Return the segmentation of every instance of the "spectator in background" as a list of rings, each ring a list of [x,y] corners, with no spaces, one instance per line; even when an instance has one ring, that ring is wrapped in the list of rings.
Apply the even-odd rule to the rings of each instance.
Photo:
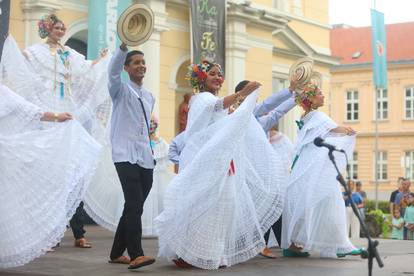
[[[407,230],[406,232],[407,236],[407,240],[414,240],[414,196],[410,195],[408,198],[407,203],[408,205],[405,210],[404,219],[405,223],[405,227]]]
[[[397,208],[395,208],[394,211],[392,221],[392,231],[391,238],[394,239],[403,240],[404,236],[403,234],[404,230],[404,221],[402,217],[401,216],[400,210]]]
[[[401,214],[402,217],[405,217],[405,212],[407,207],[410,203],[411,201],[410,197],[414,197],[414,193],[411,193],[410,188],[411,183],[409,179],[404,178],[402,181],[401,190],[396,196],[395,198],[394,205],[394,209],[397,205],[399,207]],[[404,239],[407,239],[407,227],[404,227]]]
[[[399,177],[397,181],[397,190],[393,191],[391,194],[389,203],[390,213],[391,214],[395,213],[394,212],[394,204],[396,195],[401,191],[402,186],[402,182],[404,178],[403,177]]]
[[[401,216],[404,216],[406,207],[409,205],[410,201],[410,197],[414,196],[414,192],[413,194],[410,190],[411,181],[405,178],[404,178],[402,182],[401,188],[400,192],[396,195],[394,203],[394,207],[398,205],[401,211]]]
[[[344,197],[346,209],[347,217],[347,232],[350,233],[350,237],[353,238],[359,238],[360,236],[360,224],[357,217],[354,213],[352,209],[349,197],[347,196],[345,192],[344,193]],[[351,193],[351,197],[357,208],[359,208],[363,207],[363,199],[359,193],[355,192],[355,183],[353,180],[349,180],[348,183],[348,187]]]
[[[359,210],[363,220],[365,220],[365,205],[367,200],[367,196],[366,192],[362,190],[362,182],[360,181],[356,181],[355,186],[356,184],[356,192],[359,193],[363,200],[362,205],[363,206],[359,207]]]

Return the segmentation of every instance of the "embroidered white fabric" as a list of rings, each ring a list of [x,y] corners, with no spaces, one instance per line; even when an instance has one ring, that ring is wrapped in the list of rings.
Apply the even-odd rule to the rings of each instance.
[[[305,251],[315,251],[320,252],[321,256],[336,258],[336,253],[345,253],[356,249],[350,241],[346,232],[346,216],[344,202],[341,191],[340,184],[336,179],[336,171],[329,159],[327,149],[316,147],[313,143],[314,138],[320,136],[327,142],[345,150],[349,157],[353,150],[356,136],[342,136],[329,132],[338,126],[326,115],[318,111],[313,111],[304,118],[305,124],[299,132],[296,150],[300,153],[297,161],[291,173],[287,190],[283,214],[282,235],[282,248],[288,248],[293,242],[302,245]],[[346,161],[342,153],[334,153],[340,171],[345,171]]]
[[[72,121],[61,123],[49,123],[51,127],[43,128],[44,124],[39,123],[41,115],[40,109],[25,101],[1,85],[0,90],[0,227],[0,267],[4,268],[24,265],[44,253],[59,242],[66,230],[66,226],[79,204],[83,194],[94,172],[99,156],[100,147],[78,122]]]
[[[0,79],[15,92],[43,110],[55,112],[69,112],[73,114],[75,119],[103,146],[103,152],[97,169],[92,181],[87,190],[84,197],[85,209],[95,222],[114,232],[122,212],[122,207],[124,200],[121,185],[111,157],[111,146],[109,140],[109,124],[107,124],[111,111],[111,103],[107,86],[109,55],[94,65],[83,56],[67,46],[64,47],[68,54],[69,66],[65,67],[60,60],[60,56],[52,54],[48,45],[44,43],[39,43],[25,49],[23,56],[13,37],[9,36],[5,42],[0,67]],[[65,82],[66,88],[64,98],[60,94],[60,81]],[[44,129],[51,124],[43,124]]]
[[[215,108],[218,98],[207,92],[203,92],[195,96],[191,103],[186,132],[186,145],[180,157],[180,172],[167,187],[164,199],[164,210],[155,220],[157,233],[159,237],[159,256],[171,259],[178,257],[197,267],[205,269],[216,269],[221,265],[230,266],[247,260],[257,255],[265,246],[263,235],[280,216],[282,209],[286,182],[283,176],[283,165],[276,157],[263,130],[252,114],[256,102],[257,92],[251,94],[233,114],[227,115],[226,109],[215,113]],[[229,175],[230,162],[234,163],[235,173]]]
[[[144,207],[143,214],[141,218],[142,224],[142,232],[143,236],[156,236],[155,228],[154,223],[154,219],[162,212],[163,208],[163,199],[166,187],[171,181],[174,175],[171,171],[171,167],[172,163],[168,160],[168,152],[169,146],[167,142],[161,138],[159,138],[159,141],[155,142],[154,151],[154,157],[157,163],[154,169],[153,178],[153,182],[151,190],[145,202]]]
[[[273,136],[269,139],[272,146],[276,154],[277,158],[280,159],[284,166],[284,176],[287,182],[288,176],[289,178],[294,152],[294,146],[290,140],[285,134],[279,132]],[[277,246],[281,246],[277,242],[276,238],[272,230],[269,237],[268,245],[269,248]]]
[[[277,135],[274,136],[270,138],[270,142],[278,157],[281,158],[285,168],[286,178],[287,179],[290,174],[291,167],[294,155],[294,146],[288,137],[284,134],[278,131]]]

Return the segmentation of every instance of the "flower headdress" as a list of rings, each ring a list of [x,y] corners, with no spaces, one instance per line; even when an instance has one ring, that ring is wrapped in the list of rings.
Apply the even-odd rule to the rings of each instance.
[[[200,90],[204,89],[204,84],[207,77],[207,74],[211,68],[216,67],[218,67],[221,72],[221,67],[220,65],[216,63],[212,63],[206,60],[204,60],[197,64],[192,64],[188,67],[188,71],[186,75],[186,79],[188,80],[190,85],[196,90]],[[224,79],[222,79],[223,83]]]
[[[53,27],[57,22],[61,22],[61,21],[56,15],[52,14],[50,15],[45,15],[38,23],[38,32],[39,36],[43,39],[47,37],[51,31]]]
[[[311,77],[308,83],[306,83],[306,84],[301,92],[296,94],[295,101],[297,104],[305,108],[310,109],[312,108],[312,103],[309,98],[312,97],[316,96],[317,92],[321,89],[322,81],[322,76],[319,72],[313,71],[311,75]]]
[[[295,103],[306,108],[311,108],[312,104],[312,103],[309,98],[312,97],[316,96],[316,94],[319,89],[319,88],[316,84],[309,82],[304,88],[302,92],[297,94],[295,98]]]

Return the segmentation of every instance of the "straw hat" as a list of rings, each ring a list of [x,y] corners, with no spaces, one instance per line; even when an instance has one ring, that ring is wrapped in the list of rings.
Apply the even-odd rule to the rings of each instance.
[[[154,25],[154,15],[152,10],[147,6],[143,4],[134,4],[127,8],[121,15],[118,20],[117,25],[117,30],[120,40],[129,46],[136,46],[142,44],[149,39],[153,31]]]

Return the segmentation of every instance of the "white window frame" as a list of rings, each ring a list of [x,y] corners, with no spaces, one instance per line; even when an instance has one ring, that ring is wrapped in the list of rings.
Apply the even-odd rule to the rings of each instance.
[[[388,90],[386,89],[381,89],[383,90],[376,89],[375,94],[376,92],[376,95],[375,112],[377,112],[378,117],[376,118],[380,121],[381,120],[387,120],[389,116],[389,111],[388,94]],[[375,119],[375,113],[374,115],[374,121]],[[385,94],[386,96],[383,95]],[[379,105],[379,110],[378,108]],[[386,108],[385,106],[386,104]]]
[[[351,157],[348,161],[349,161],[349,176],[348,174],[349,179],[355,180],[358,179],[358,152],[356,151],[354,151]]]
[[[272,94],[280,92],[281,90],[288,87],[289,85],[288,80],[288,76],[284,77],[285,76],[281,76],[277,75],[279,76],[274,76],[272,79]]]
[[[302,0],[293,0],[292,12],[293,14],[298,16],[302,16],[304,15],[303,10],[303,5]]]
[[[405,177],[409,179],[414,179],[414,150],[410,150],[412,151],[406,151],[404,155],[404,161]]]
[[[356,89],[347,89],[345,97],[346,97],[345,102],[346,102],[345,111],[345,121],[350,122],[355,122],[359,121],[359,95],[359,91]],[[348,113],[352,114],[350,119],[348,119]],[[348,108],[349,103],[351,105],[351,109],[349,111]],[[351,96],[349,100],[348,98],[349,93]]]
[[[289,0],[273,0],[273,5],[274,9],[284,12],[288,12],[289,10]]]
[[[410,120],[414,119],[414,86],[409,86],[404,89],[404,118],[408,120]],[[410,103],[411,107],[407,110],[407,104],[408,100]],[[407,91],[409,90],[411,91],[411,95],[407,97]],[[407,115],[407,111],[411,114],[410,115],[408,118]]]
[[[378,159],[374,151],[374,173],[373,171],[374,178],[375,180],[375,166],[378,166],[378,180],[381,181],[387,181],[389,176],[388,169],[388,155],[387,151],[378,151]],[[383,175],[385,172],[386,176],[384,179]]]

